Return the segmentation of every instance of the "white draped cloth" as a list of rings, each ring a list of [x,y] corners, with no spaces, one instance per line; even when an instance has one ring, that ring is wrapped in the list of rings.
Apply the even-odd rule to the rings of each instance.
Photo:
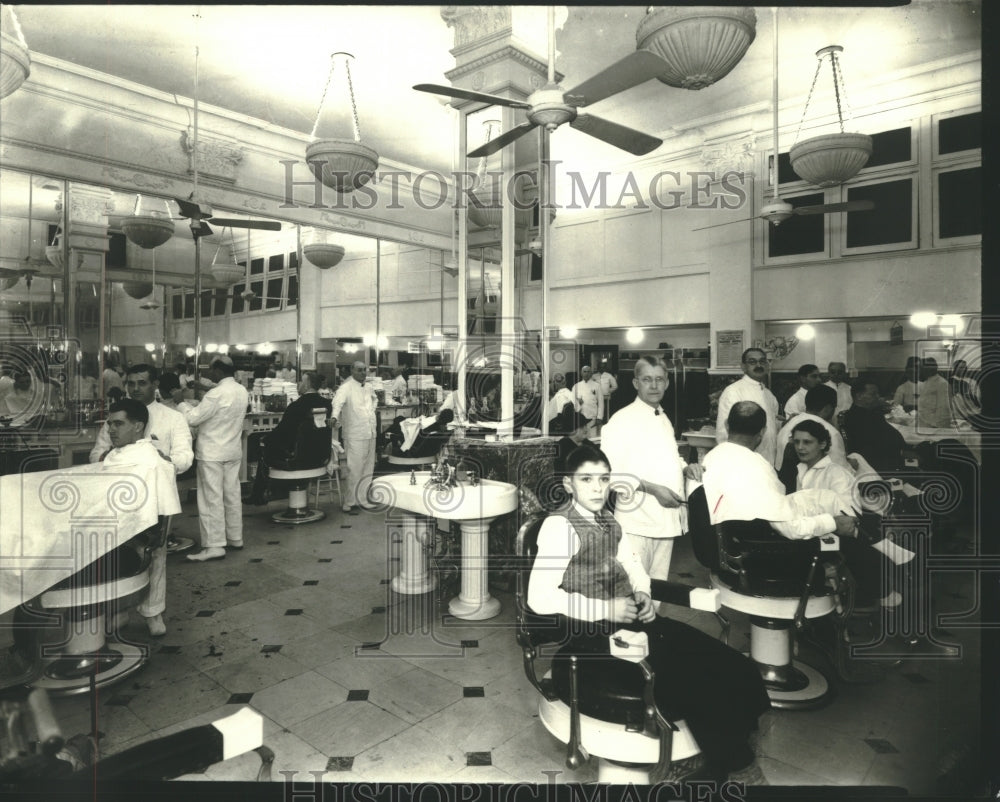
[[[158,523],[158,517],[181,512],[172,464],[162,459],[149,441],[143,440],[111,453],[104,462],[51,471],[0,476],[0,597],[0,614],[34,597],[128,541],[132,537]]]

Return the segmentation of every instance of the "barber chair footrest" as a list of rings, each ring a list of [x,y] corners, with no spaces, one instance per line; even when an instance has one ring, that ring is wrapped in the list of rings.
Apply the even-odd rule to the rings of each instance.
[[[271,516],[271,520],[275,523],[284,524],[303,524],[321,520],[326,517],[326,513],[322,510],[307,508],[296,509],[294,508],[289,508],[279,513],[276,513]]]
[[[793,659],[789,665],[777,666],[761,663],[757,664],[773,707],[787,710],[812,709],[827,703],[832,698],[833,688],[824,674],[817,668]]]
[[[124,643],[112,643],[105,646],[101,651],[88,655],[75,655],[57,658],[46,663],[41,676],[31,685],[36,688],[44,688],[51,696],[63,696],[85,693],[89,690],[91,673],[96,670],[96,687],[101,688],[123,679],[141,667],[147,658],[147,651],[135,645]]]

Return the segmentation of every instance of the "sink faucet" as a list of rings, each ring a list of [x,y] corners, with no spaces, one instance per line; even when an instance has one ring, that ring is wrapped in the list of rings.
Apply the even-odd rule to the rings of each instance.
[[[438,489],[443,489],[458,486],[455,467],[448,464],[447,459],[443,459],[434,465],[430,473],[430,477],[425,486],[434,487]]]

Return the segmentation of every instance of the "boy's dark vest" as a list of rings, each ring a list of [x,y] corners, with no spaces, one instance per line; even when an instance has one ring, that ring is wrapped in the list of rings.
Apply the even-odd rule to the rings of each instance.
[[[616,557],[622,534],[621,528],[610,513],[602,510],[598,515],[598,522],[587,520],[571,504],[565,512],[555,513],[560,517],[564,517],[579,537],[580,548],[567,565],[560,588],[569,593],[579,593],[587,597],[604,600],[629,596],[633,590],[626,572]]]

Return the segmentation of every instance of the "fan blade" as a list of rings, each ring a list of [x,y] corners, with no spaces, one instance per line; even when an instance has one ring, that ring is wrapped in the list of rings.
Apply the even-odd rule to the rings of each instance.
[[[571,121],[570,125],[581,132],[601,140],[635,155],[644,155],[654,150],[663,144],[662,140],[648,135],[634,129],[602,119],[593,115],[581,114]]]
[[[574,106],[585,106],[594,103],[652,79],[665,70],[666,64],[659,56],[647,50],[637,50],[565,93],[564,101]]]
[[[498,151],[508,144],[526,134],[537,126],[535,123],[526,121],[489,141],[467,154],[468,158],[479,158],[488,156]]]
[[[873,210],[875,206],[874,202],[869,200],[863,200],[861,201],[852,201],[820,205],[802,206],[793,208],[793,214],[824,214],[828,213],[862,211]]]
[[[188,219],[204,219],[209,218],[213,215],[211,208],[189,199],[174,198],[175,203],[179,206],[181,216]]]
[[[212,217],[209,222],[217,226],[226,227],[247,229],[277,231],[281,230],[281,224],[276,221],[263,221],[219,218]]]
[[[728,222],[719,223],[708,226],[692,229],[692,231],[697,231],[706,230],[714,228],[728,225],[736,223],[743,223],[748,222],[753,218],[743,218],[745,219],[726,221]]]
[[[491,105],[510,106],[508,107],[529,109],[530,105],[522,101],[460,88],[431,84],[419,84],[412,86],[414,90],[485,103]]]

